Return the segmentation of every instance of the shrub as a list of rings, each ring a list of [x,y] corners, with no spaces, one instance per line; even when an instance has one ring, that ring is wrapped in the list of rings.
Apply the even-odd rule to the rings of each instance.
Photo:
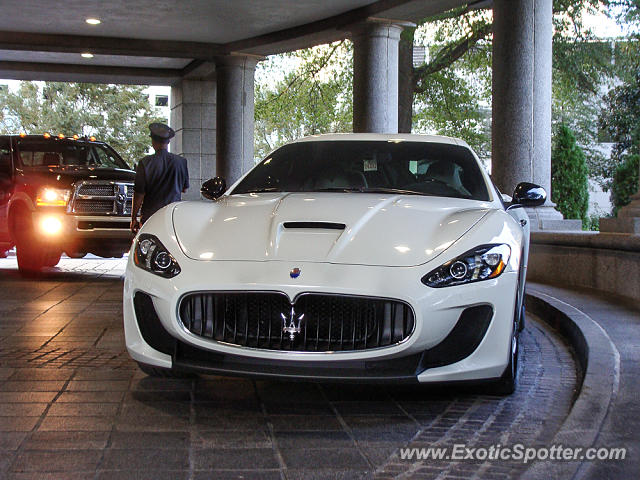
[[[617,217],[617,213],[620,208],[630,203],[630,197],[638,191],[640,155],[626,155],[620,165],[616,168],[611,189],[611,199],[614,206],[613,212]]]
[[[575,137],[570,129],[565,124],[560,124],[557,128],[553,141],[552,156],[552,200],[566,219],[581,219],[585,225],[589,223],[587,215],[589,198],[588,187],[588,172],[584,153],[577,144]]]

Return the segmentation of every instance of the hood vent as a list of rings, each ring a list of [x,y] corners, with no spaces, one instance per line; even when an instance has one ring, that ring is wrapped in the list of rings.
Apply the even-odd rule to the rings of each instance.
[[[284,228],[291,229],[319,229],[340,230],[344,230],[346,225],[342,223],[324,222],[284,222],[283,224]]]

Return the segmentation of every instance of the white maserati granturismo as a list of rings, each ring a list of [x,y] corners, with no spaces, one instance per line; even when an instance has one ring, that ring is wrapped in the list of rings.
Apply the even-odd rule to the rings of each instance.
[[[175,376],[194,372],[226,375],[336,381],[432,383],[490,381],[498,392],[511,393],[516,385],[519,334],[524,320],[524,294],[529,238],[528,219],[523,207],[543,204],[547,195],[539,185],[520,183],[511,198],[499,193],[468,144],[456,138],[415,135],[344,134],[307,137],[275,150],[227,190],[222,177],[204,182],[201,193],[210,200],[170,204],[153,215],[138,233],[129,256],[124,285],[124,323],[128,352],[149,375]]]

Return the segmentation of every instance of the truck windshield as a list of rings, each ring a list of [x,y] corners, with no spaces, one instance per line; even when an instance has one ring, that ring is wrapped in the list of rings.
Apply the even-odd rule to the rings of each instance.
[[[23,167],[27,168],[34,167],[58,167],[77,166],[99,168],[112,168],[129,169],[126,163],[111,150],[102,145],[70,140],[42,140],[22,139],[17,142],[19,156]]]

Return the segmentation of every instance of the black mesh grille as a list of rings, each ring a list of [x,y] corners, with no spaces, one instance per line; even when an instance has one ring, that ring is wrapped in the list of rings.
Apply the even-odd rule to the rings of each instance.
[[[93,199],[89,200],[81,199],[76,200],[74,205],[74,209],[76,213],[112,213],[114,210],[114,200],[103,200]]]
[[[71,213],[98,215],[115,215],[122,216],[131,214],[132,207],[134,188],[132,184],[127,184],[119,182],[106,182],[104,183],[88,183],[78,185],[76,193],[70,207]]]
[[[97,184],[88,184],[81,186],[78,190],[78,194],[81,195],[106,196],[114,196],[114,185],[110,184],[101,185]]]
[[[365,297],[318,294],[304,294],[298,297],[295,304],[295,319],[305,314],[300,323],[300,331],[291,339],[289,334],[283,330],[284,325],[283,314],[289,319],[291,315],[291,305],[287,296],[276,292],[209,292],[189,294],[182,299],[180,306],[180,318],[185,327],[192,333],[199,336],[245,347],[275,350],[306,351],[355,351],[394,345],[404,340],[412,333],[414,326],[413,312],[407,304],[395,300]]]

